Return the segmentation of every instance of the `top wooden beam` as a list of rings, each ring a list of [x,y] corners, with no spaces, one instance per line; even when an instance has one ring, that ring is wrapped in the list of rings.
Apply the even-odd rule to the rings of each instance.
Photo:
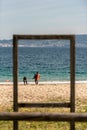
[[[15,34],[12,36],[18,39],[64,39],[71,40],[75,38],[75,35],[19,35]]]

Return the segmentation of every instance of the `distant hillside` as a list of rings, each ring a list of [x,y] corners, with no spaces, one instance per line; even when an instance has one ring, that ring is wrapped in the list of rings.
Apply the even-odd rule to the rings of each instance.
[[[67,40],[68,41],[64,40],[52,40],[48,39],[50,40],[19,40],[18,43],[20,47],[61,47],[69,45],[70,42]],[[81,47],[87,47],[87,35],[86,34],[84,35],[76,35],[75,42],[76,40],[76,46]],[[12,47],[12,39],[6,40],[8,39],[2,39],[4,40],[0,40],[0,47]]]
[[[0,40],[0,43],[7,44],[8,43],[12,43],[12,39],[6,40],[5,38],[4,40]]]

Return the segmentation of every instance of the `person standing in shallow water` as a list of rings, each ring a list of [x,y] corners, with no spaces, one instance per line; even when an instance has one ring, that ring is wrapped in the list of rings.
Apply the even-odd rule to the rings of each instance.
[[[27,83],[27,77],[24,76],[23,79],[24,85],[28,84]]]
[[[34,75],[35,83],[37,86],[39,79],[40,81],[40,74],[38,72]]]

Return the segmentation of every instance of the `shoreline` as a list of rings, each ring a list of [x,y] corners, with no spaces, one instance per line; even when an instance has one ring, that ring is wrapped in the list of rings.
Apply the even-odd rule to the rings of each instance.
[[[70,81],[42,81],[40,82],[38,83],[40,84],[70,84]],[[0,82],[0,85],[7,85],[5,84],[10,85],[11,84],[12,86],[13,82],[8,81],[6,82]],[[76,84],[81,84],[79,83],[84,84],[82,83],[87,84],[87,81],[75,81]],[[35,82],[28,82],[28,86],[30,84],[35,84]],[[22,85],[24,83],[22,82],[18,82],[19,85]]]

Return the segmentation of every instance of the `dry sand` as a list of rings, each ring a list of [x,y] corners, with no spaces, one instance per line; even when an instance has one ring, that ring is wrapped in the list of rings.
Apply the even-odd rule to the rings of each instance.
[[[60,84],[45,84],[33,85],[35,84],[24,85],[22,84],[18,85],[18,102],[42,102],[46,101],[44,102],[53,101],[59,101],[61,98],[61,101],[69,101],[70,95],[70,85],[71,84],[67,83],[62,84],[64,83]],[[11,84],[3,84],[1,85],[0,83],[0,106],[3,107],[3,106],[7,107],[13,104],[13,85]],[[87,84],[85,83],[79,83],[75,85],[75,90],[76,90],[75,94],[75,98],[76,100],[78,99],[83,101],[87,101]]]

